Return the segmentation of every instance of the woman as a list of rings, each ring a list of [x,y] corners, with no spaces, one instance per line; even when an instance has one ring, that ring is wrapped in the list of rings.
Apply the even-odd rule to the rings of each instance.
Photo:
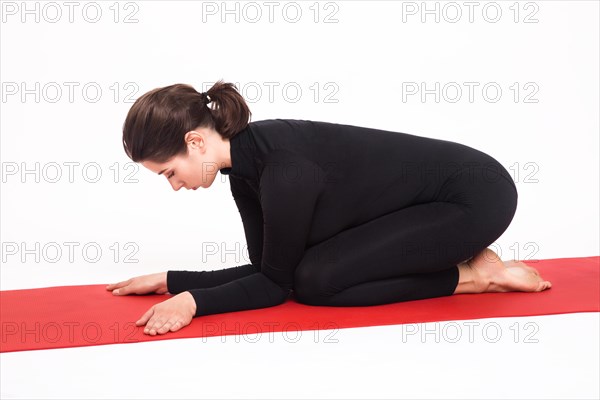
[[[127,115],[123,130],[123,145],[128,156],[153,172],[166,177],[174,190],[210,188],[218,172],[228,175],[232,194],[242,218],[251,264],[213,271],[170,271],[142,276],[106,286],[114,295],[169,293],[177,295],[152,307],[136,323],[146,326],[144,332],[153,335],[180,330],[196,316],[268,307],[283,303],[290,293],[302,304],[332,306],[365,306],[467,293],[522,291],[535,292],[551,288],[551,283],[542,279],[536,270],[519,261],[503,262],[488,246],[506,230],[516,211],[518,193],[509,173],[495,159],[480,151],[458,143],[395,132],[315,121],[274,119],[248,123],[252,113],[234,85],[218,81],[208,92],[199,93],[189,85],[178,84],[150,91],[137,100]]]

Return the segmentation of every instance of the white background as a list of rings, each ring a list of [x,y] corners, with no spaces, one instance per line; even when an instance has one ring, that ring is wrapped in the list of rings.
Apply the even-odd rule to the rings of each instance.
[[[266,2],[196,2],[190,1],[76,2],[71,16],[65,2],[5,2],[1,2],[0,77],[2,83],[0,124],[2,252],[1,289],[108,283],[167,269],[215,269],[248,263],[242,225],[225,176],[219,175],[210,189],[174,192],[166,179],[130,162],[122,147],[122,125],[133,100],[149,90],[175,83],[189,83],[202,92],[219,79],[235,83],[251,108],[253,121],[274,118],[310,119],[377,128],[460,142],[492,155],[512,173],[520,195],[514,221],[492,247],[505,259],[541,259],[599,255],[599,6],[597,1],[475,2],[471,19],[465,2],[324,1],[276,2],[271,10]],[[314,341],[307,331],[298,344],[276,335],[273,341],[198,339],[1,354],[1,398],[50,397],[110,398],[289,397],[581,397],[598,398],[598,313],[497,320],[507,336],[512,323],[536,322],[540,343],[490,343],[480,337],[465,346],[431,340],[398,342],[401,326],[348,329],[337,332],[338,344]],[[424,97],[406,92],[413,86],[431,91]],[[72,259],[64,242],[75,242]],[[70,180],[68,164],[75,165]],[[472,102],[468,85],[474,85]]]

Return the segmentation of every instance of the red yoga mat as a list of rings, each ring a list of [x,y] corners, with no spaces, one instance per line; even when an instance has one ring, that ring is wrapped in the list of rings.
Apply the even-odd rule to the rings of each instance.
[[[135,322],[152,306],[167,299],[172,295],[143,295],[115,296],[105,289],[106,285],[65,286],[31,289],[0,291],[1,352],[48,349],[187,338],[329,329],[499,317],[508,317],[600,311],[600,256],[541,260],[525,260],[527,264],[536,268],[545,279],[552,282],[552,288],[542,292],[525,293],[521,292],[464,294],[366,307],[327,307],[303,305],[290,298],[281,305],[267,308],[201,316],[192,320],[191,324],[178,331],[152,336],[143,333],[144,326],[136,327]]]

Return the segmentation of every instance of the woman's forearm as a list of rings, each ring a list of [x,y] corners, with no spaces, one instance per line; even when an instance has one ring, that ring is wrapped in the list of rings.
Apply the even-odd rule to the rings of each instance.
[[[258,272],[257,268],[251,264],[244,265],[217,270],[203,271],[186,271],[170,270],[166,272],[166,286],[169,293],[176,294],[192,289],[209,288],[217,286],[240,278]]]

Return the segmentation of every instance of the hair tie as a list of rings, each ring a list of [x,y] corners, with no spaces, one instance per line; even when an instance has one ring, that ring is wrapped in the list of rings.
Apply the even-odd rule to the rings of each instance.
[[[202,92],[201,95],[204,99],[205,100],[205,104],[209,104],[212,100],[209,97],[207,92]]]

